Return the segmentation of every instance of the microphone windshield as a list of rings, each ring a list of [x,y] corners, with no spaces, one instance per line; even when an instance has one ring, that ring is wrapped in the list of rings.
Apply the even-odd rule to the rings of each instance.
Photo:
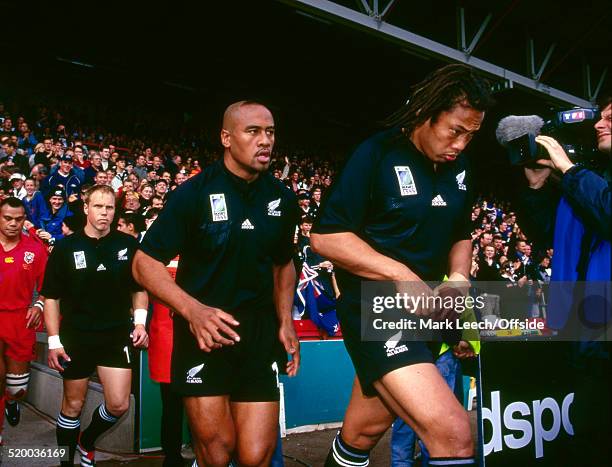
[[[537,115],[521,116],[510,115],[500,120],[496,130],[496,136],[497,140],[502,146],[506,147],[509,142],[526,135],[530,134],[535,136],[539,134],[541,129],[545,123],[543,119]]]

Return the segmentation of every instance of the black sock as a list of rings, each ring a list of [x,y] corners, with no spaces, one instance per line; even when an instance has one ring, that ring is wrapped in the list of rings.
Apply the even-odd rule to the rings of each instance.
[[[80,430],[80,424],[79,417],[71,417],[60,412],[60,413],[57,419],[56,428],[56,436],[58,447],[68,447],[69,453],[69,457],[68,461],[62,461],[61,466],[72,466],[78,437]]]
[[[462,457],[439,457],[435,458],[433,457],[429,459],[429,465],[434,466],[465,466],[476,465],[474,457],[470,457],[466,458]]]
[[[95,442],[98,437],[113,426],[118,420],[118,418],[109,413],[104,402],[93,413],[91,422],[86,430],[81,434],[81,445],[88,451],[92,451],[95,446]]]
[[[165,456],[163,466],[167,466],[182,465],[183,459],[181,455],[182,444],[183,405],[181,396],[172,391],[170,383],[161,383],[160,386],[162,401],[161,434],[161,446]]]
[[[349,445],[344,441],[342,439],[339,431],[335,438],[325,463],[325,467],[365,467],[369,465],[369,451],[357,449]]]

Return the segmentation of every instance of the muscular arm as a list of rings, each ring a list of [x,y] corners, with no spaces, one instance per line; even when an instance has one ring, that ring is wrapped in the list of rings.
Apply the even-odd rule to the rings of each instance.
[[[44,317],[45,325],[47,332],[49,336],[59,335],[60,323],[60,315],[59,300],[47,298],[44,305]]]
[[[239,336],[229,325],[236,326],[240,325],[233,316],[219,309],[204,305],[187,293],[176,284],[163,264],[139,250],[135,253],[132,269],[133,275],[136,281],[189,322],[191,331],[197,339],[199,347],[207,352],[225,345],[231,345],[240,340]]]
[[[141,251],[137,251],[134,258],[132,270],[135,280],[142,286],[149,291],[162,302],[186,319],[188,319],[190,307],[199,302],[192,297],[177,285],[166,268],[164,264],[147,255]]]
[[[355,234],[351,232],[341,232],[343,233],[320,234],[311,233],[311,248],[317,253],[330,260],[336,265],[358,276],[372,280],[406,281],[411,280],[421,280],[418,276],[406,266],[392,259],[377,252]]]
[[[287,263],[273,266],[274,294],[274,301],[279,324],[279,339],[287,352],[293,357],[287,364],[286,372],[290,376],[295,376],[299,370],[300,358],[300,345],[294,328],[291,314],[294,294],[296,285],[296,274],[292,258]]]
[[[274,290],[274,301],[278,320],[281,326],[292,322],[292,318],[291,314],[294,295],[296,284],[296,274],[292,258],[286,264],[273,266]]]
[[[458,275],[461,275],[461,280],[464,280],[469,277],[471,262],[472,248],[470,240],[460,240],[453,245],[449,254],[449,280],[455,280],[455,278],[459,279]]]

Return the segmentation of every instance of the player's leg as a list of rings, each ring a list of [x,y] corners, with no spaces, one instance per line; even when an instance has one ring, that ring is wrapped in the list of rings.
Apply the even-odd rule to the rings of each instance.
[[[375,382],[374,386],[385,403],[405,421],[411,425],[427,447],[431,457],[430,465],[436,465],[436,459],[445,458],[445,465],[465,465],[474,459],[473,443],[467,414],[434,365],[426,363],[421,363],[400,368],[385,375],[379,380]]]
[[[63,384],[63,393],[60,413],[57,419],[56,428],[56,435],[58,447],[67,447],[69,451],[69,457],[68,461],[62,462],[62,466],[72,466],[78,438],[80,431],[80,417],[82,409],[84,405],[88,387],[89,378],[71,379],[64,377]]]
[[[359,380],[355,378],[350,401],[345,416],[342,429],[335,438],[325,464],[327,466],[366,466],[369,462],[369,453],[390,426],[395,416],[378,396],[364,396]]]
[[[5,392],[6,402],[5,410],[7,422],[12,426],[16,426],[20,420],[20,408],[18,403],[26,394],[30,376],[30,366],[29,361],[21,361],[15,360],[7,355],[6,360]]]
[[[129,408],[129,399],[131,388],[131,369],[98,366],[97,369],[99,377],[103,387],[104,398],[104,402],[97,407],[93,412],[91,422],[81,435],[79,442],[79,449],[81,453],[86,452],[86,456],[93,459],[93,455],[95,448],[95,443],[99,436],[114,426],[120,418]]]
[[[229,396],[206,396],[200,397],[188,396],[183,399],[191,431],[193,445],[199,465],[211,467],[227,467],[232,457],[235,447],[236,440],[234,423],[230,406]]]
[[[231,402],[231,408],[236,431],[236,445],[234,459],[241,466],[268,466],[276,447],[278,431],[279,402]]]
[[[5,352],[6,346],[4,341],[0,337],[0,446],[2,443],[2,433],[4,421],[5,409],[5,401],[6,403],[5,394],[5,379],[6,373]]]
[[[9,313],[1,325],[5,326],[3,339],[6,345],[4,354],[6,367],[5,368],[5,396],[6,404],[5,409],[7,421],[10,425],[15,426],[19,423],[20,413],[17,401],[25,396],[30,376],[29,363],[35,356],[35,349],[36,335],[34,330],[27,327],[26,312]]]

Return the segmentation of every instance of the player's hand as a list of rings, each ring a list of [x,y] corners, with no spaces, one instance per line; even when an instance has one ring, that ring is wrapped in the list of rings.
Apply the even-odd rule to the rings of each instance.
[[[433,292],[431,288],[415,274],[409,273],[401,280],[395,282],[396,291],[401,294],[406,294],[407,297],[413,297],[419,300],[420,305],[415,309],[407,308],[406,311],[421,317],[427,317],[434,313],[436,310],[427,306],[427,297],[433,296]]]
[[[291,357],[287,364],[286,371],[287,369],[287,375],[291,377],[296,376],[299,370],[300,362],[300,343],[292,322],[289,322],[288,324],[280,326],[279,333],[279,339],[286,351]]]
[[[458,304],[460,297],[465,297],[468,295],[470,285],[467,279],[458,274],[451,274],[448,281],[442,283],[434,290],[434,294],[442,298],[442,308],[438,310],[436,318],[440,320],[451,320],[453,321],[459,317],[459,313],[455,309],[455,305]]]
[[[39,326],[41,322],[42,312],[39,307],[34,306],[29,308],[26,314],[26,327],[35,329]]]
[[[238,326],[239,322],[230,314],[216,308],[200,304],[200,307],[191,311],[186,317],[189,323],[191,331],[197,339],[199,347],[203,351],[208,352],[226,345],[232,345],[240,340],[239,336],[230,326]]]
[[[139,348],[147,348],[149,343],[149,337],[144,326],[141,324],[136,325],[132,334],[132,342],[134,347]]]
[[[554,138],[547,136],[540,135],[535,138],[535,141],[546,149],[550,157],[550,160],[545,159],[541,159],[537,161],[538,164],[558,170],[564,173],[574,165],[569,158],[563,148]]]
[[[65,353],[64,346],[56,349],[48,349],[48,365],[49,367],[63,373],[64,369],[59,361],[60,357],[66,361],[71,361],[70,357]]]
[[[453,347],[453,355],[460,359],[470,358],[475,357],[475,353],[471,345],[467,341],[461,340],[458,344]]]

